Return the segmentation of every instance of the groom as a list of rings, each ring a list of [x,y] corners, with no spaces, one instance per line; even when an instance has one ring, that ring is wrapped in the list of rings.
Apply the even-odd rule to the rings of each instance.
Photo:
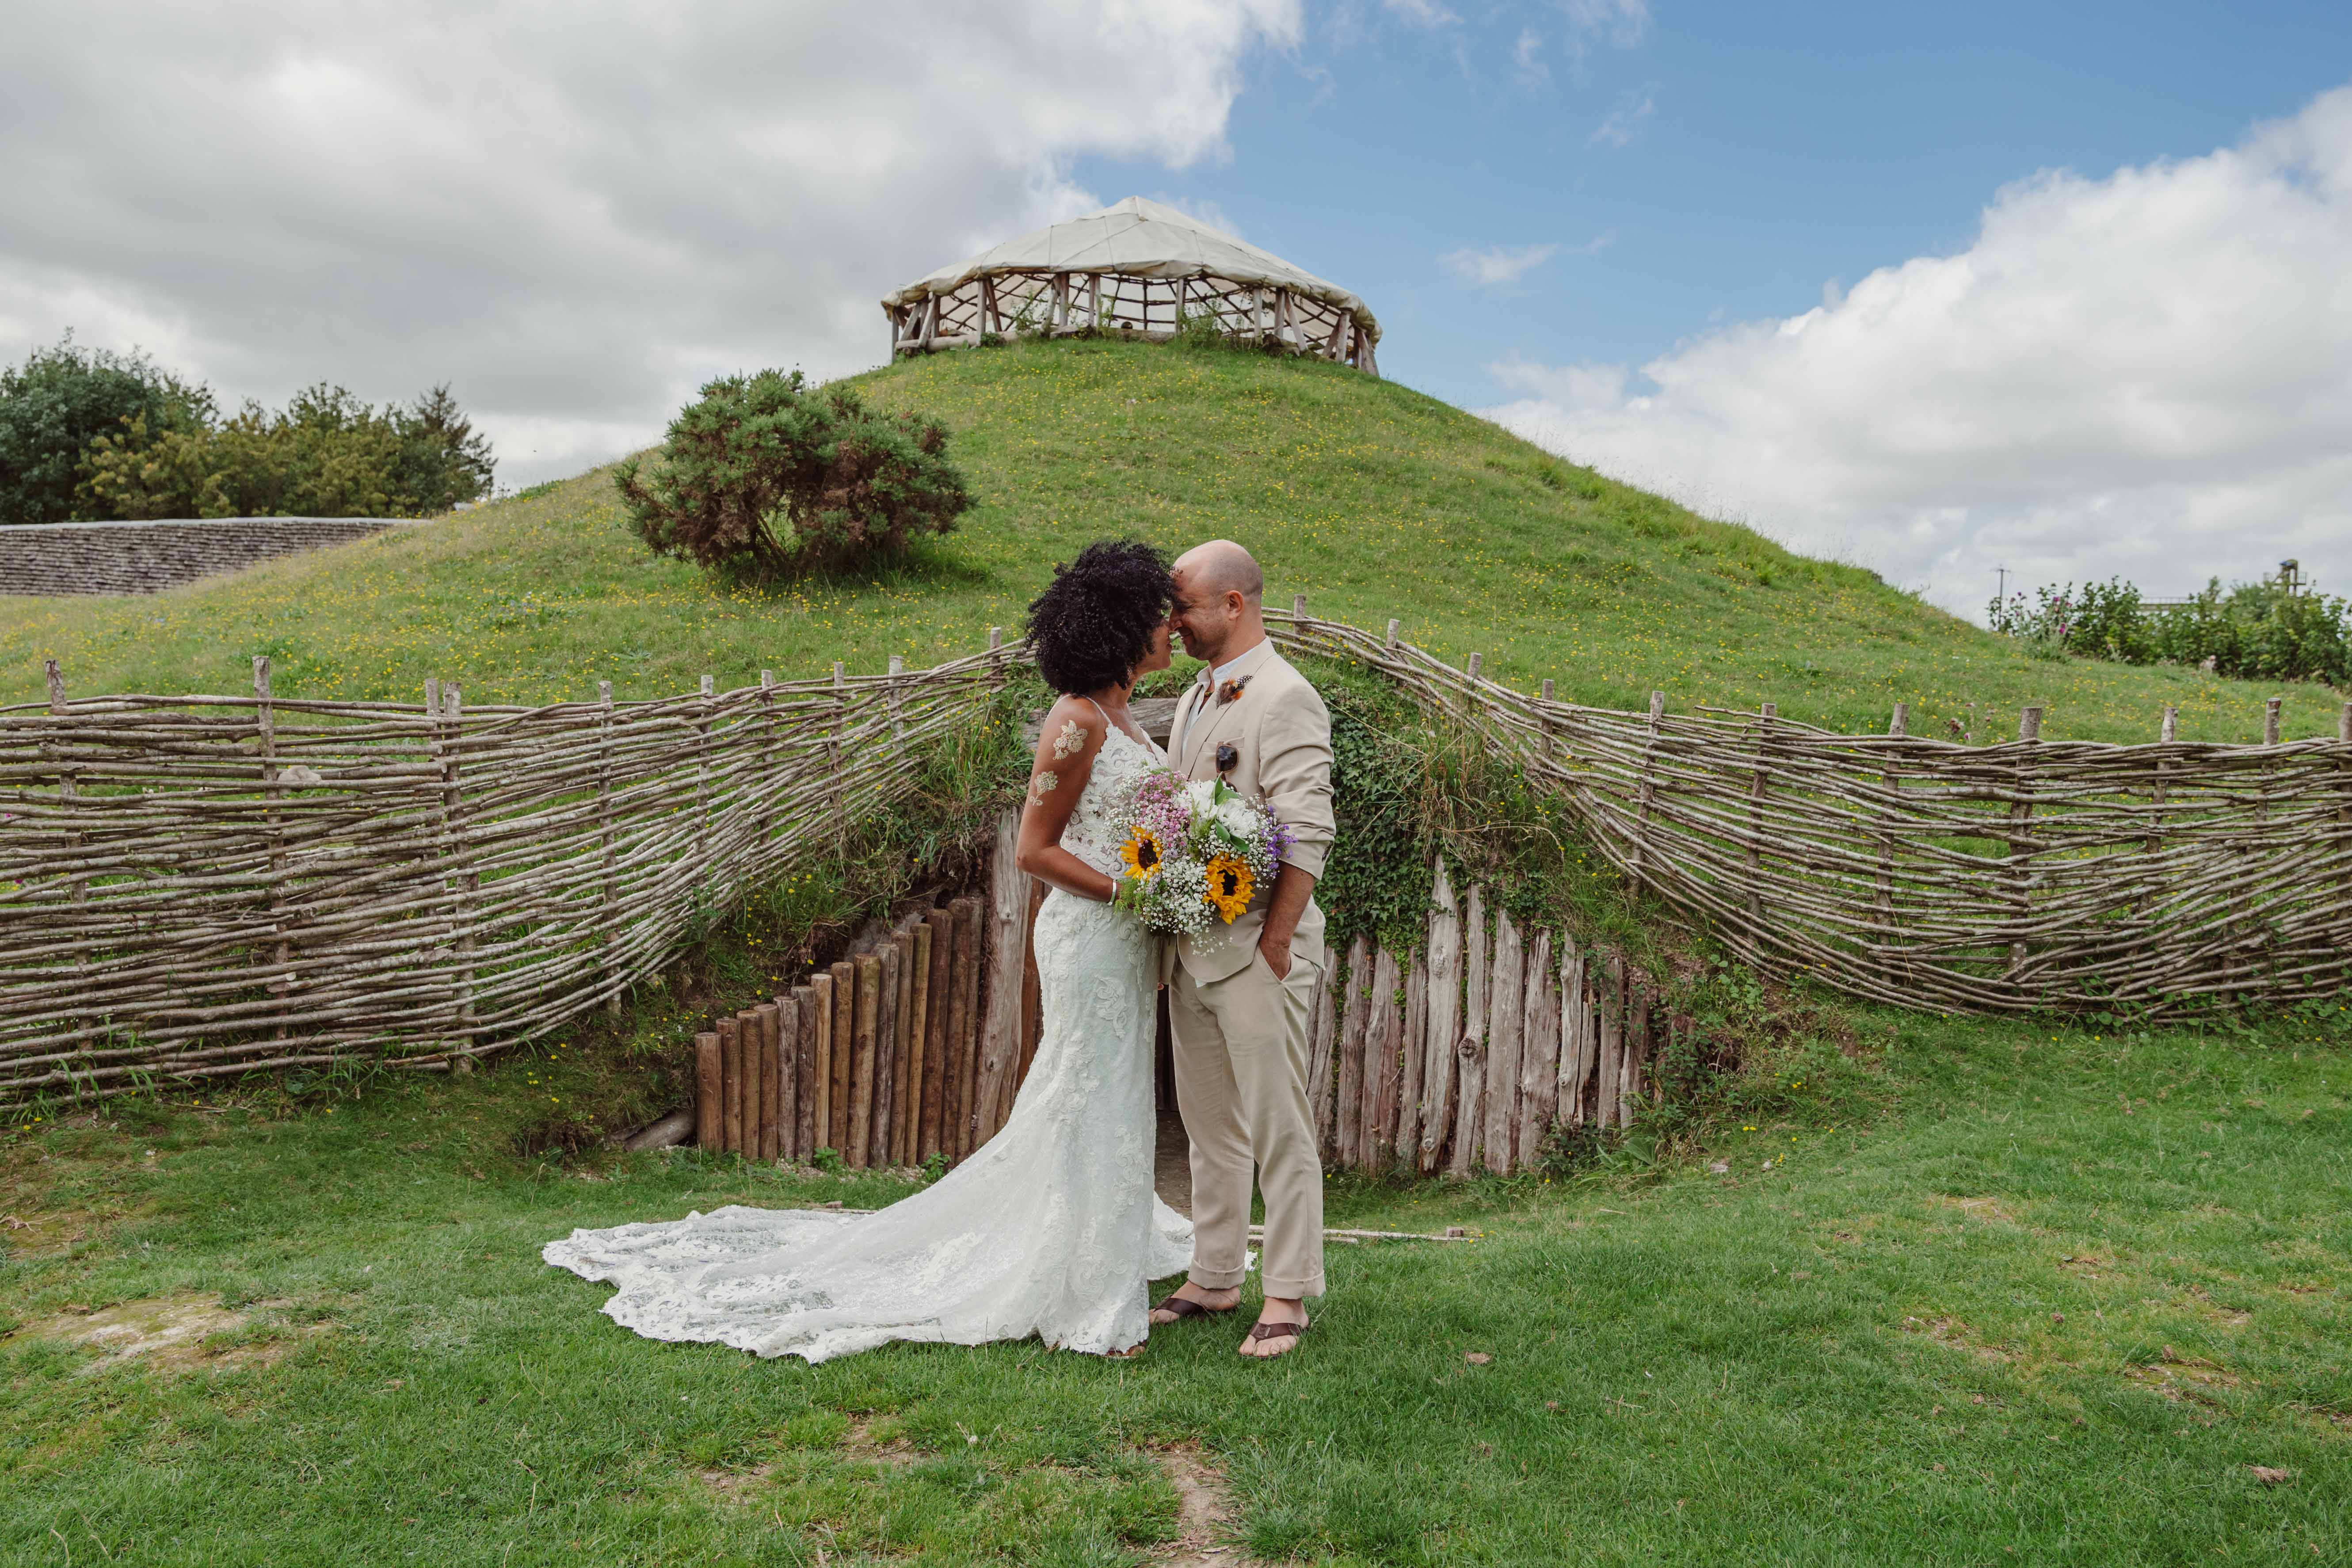
[[[1334,836],[1328,713],[1316,690],[1268,643],[1262,620],[1263,573],[1245,549],[1218,540],[1187,552],[1172,566],[1177,596],[1171,622],[1189,653],[1210,666],[1180,702],[1171,733],[1171,763],[1195,781],[1222,777],[1243,795],[1261,797],[1295,837],[1270,890],[1261,887],[1232,926],[1172,942],[1166,962],[1178,1101],[1191,1145],[1195,1253],[1188,1281],[1150,1313],[1153,1323],[1234,1310],[1244,1274],[1254,1164],[1265,1205],[1262,1310],[1240,1351],[1267,1360],[1293,1350],[1308,1323],[1304,1299],[1322,1295],[1322,1175],[1307,1091],[1309,1011],[1318,978],[1328,969],[1322,913],[1311,898]]]

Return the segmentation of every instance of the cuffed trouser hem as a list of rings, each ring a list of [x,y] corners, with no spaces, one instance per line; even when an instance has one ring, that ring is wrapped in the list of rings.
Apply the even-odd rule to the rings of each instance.
[[[1246,1277],[1246,1269],[1208,1270],[1196,1266],[1188,1272],[1189,1282],[1206,1289],[1235,1289],[1241,1287]]]
[[[1268,1298],[1286,1300],[1299,1300],[1321,1297],[1326,1290],[1323,1277],[1318,1276],[1309,1281],[1286,1281],[1269,1279],[1263,1281],[1263,1294]]]

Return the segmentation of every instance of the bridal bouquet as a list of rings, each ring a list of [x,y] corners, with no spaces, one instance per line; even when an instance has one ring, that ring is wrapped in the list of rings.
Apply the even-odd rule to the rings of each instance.
[[[1222,779],[1193,781],[1160,768],[1144,775],[1123,803],[1118,815],[1121,867],[1114,904],[1136,915],[1150,929],[1163,934],[1202,936],[1220,922],[1229,925],[1247,908],[1257,887],[1270,880],[1291,846],[1292,834],[1259,803],[1246,798]]]

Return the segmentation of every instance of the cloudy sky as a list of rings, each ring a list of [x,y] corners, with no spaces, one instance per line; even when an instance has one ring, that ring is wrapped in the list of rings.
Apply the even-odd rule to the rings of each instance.
[[[985,5],[762,4],[139,4],[15,0],[0,66],[0,354],[14,360],[70,328],[84,344],[143,348],[226,394],[273,401],[318,378],[384,400],[446,380],[495,437],[509,484],[570,472],[645,442],[703,378],[772,363],[837,374],[881,358],[880,292],[988,243],[1133,193],[1176,202],[1365,295],[1384,321],[1383,370],[1598,466],[1977,613],[2002,563],[2029,582],[2126,574],[2161,594],[2298,558],[2329,587],[2352,593],[2352,7],[2330,4],[1703,5],[1678,0],[1005,0]]]

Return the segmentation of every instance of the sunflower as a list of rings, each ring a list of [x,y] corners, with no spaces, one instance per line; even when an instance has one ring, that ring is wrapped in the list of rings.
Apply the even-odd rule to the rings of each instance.
[[[1150,878],[1160,869],[1164,861],[1163,848],[1157,836],[1150,828],[1139,826],[1120,847],[1119,854],[1129,878],[1139,880]]]
[[[1254,891],[1254,874],[1246,862],[1229,855],[1220,855],[1210,858],[1205,868],[1208,887],[1205,899],[1229,925],[1248,907]]]

